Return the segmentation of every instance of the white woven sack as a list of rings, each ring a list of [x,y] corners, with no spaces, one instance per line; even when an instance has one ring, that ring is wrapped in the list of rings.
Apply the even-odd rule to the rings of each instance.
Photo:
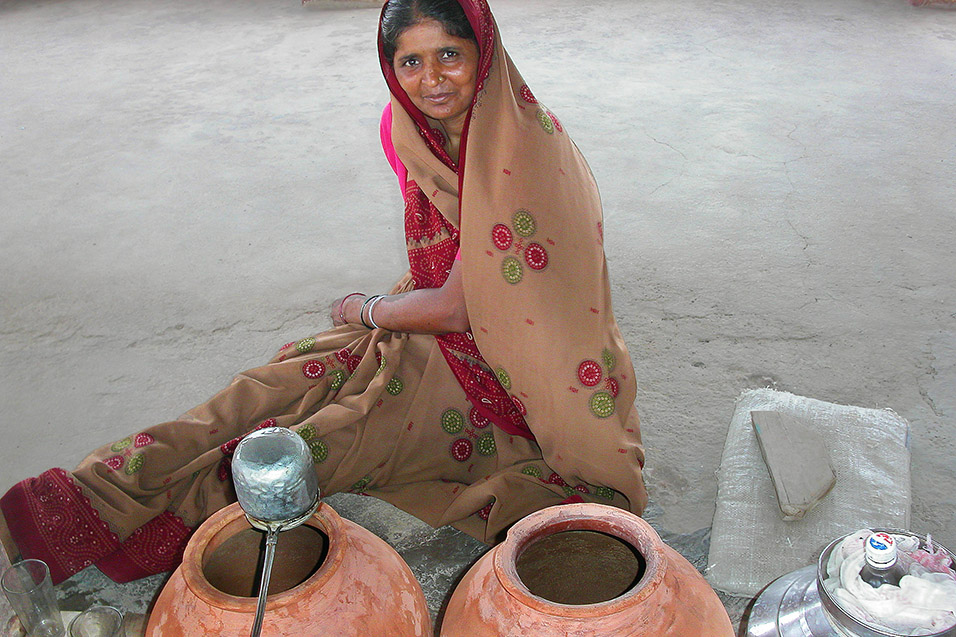
[[[736,595],[753,596],[777,577],[816,562],[822,549],[834,538],[859,529],[873,526],[908,529],[910,520],[910,469],[909,428],[907,422],[892,411],[839,405],[767,389],[745,391],[738,399],[726,441],[718,474],[718,492],[706,576],[713,588]],[[826,442],[838,481],[832,491],[801,520],[783,521],[769,473],[763,461],[751,423],[750,411],[776,411],[807,419]]]

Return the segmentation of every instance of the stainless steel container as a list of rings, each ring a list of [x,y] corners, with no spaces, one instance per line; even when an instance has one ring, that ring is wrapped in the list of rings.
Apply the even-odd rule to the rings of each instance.
[[[782,576],[762,591],[750,607],[747,637],[830,637],[837,634],[824,614],[817,589],[817,566],[811,565]]]
[[[267,594],[279,531],[291,529],[300,525],[312,516],[319,503],[319,489],[311,452],[305,442],[298,434],[282,427],[269,427],[249,433],[238,445],[233,457],[232,470],[235,488],[239,503],[251,525],[267,533],[257,609],[250,637],[260,637],[267,601]]]
[[[318,504],[319,492],[316,475],[310,450],[301,436],[287,429],[279,427],[270,427],[255,431],[244,437],[237,447],[233,458],[232,469],[236,493],[240,504],[253,526],[265,531],[277,525],[284,529],[293,528],[299,522],[309,518]]]
[[[849,637],[906,637],[899,633],[891,632],[876,628],[857,620],[844,610],[826,590],[823,583],[827,576],[827,566],[831,553],[847,535],[833,541],[822,551],[817,564],[817,586],[822,607],[824,614],[836,630],[838,635],[845,635]],[[921,549],[926,547],[926,536],[901,530],[879,528],[872,531],[883,531],[897,535],[906,536],[919,539]],[[956,637],[956,625],[944,631],[933,633],[926,637]],[[950,550],[934,541],[934,547],[944,549],[956,565],[956,556]]]
[[[885,631],[865,625],[852,617],[826,592],[823,583],[827,575],[827,564],[833,550],[848,536],[843,536],[829,543],[821,554],[816,564],[792,572],[777,579],[761,592],[751,605],[747,627],[746,637],[904,637],[900,634]],[[924,536],[904,531],[885,529],[874,529],[918,538],[922,547],[927,543]],[[956,637],[956,627],[927,636],[930,637]],[[951,558],[956,564],[956,554],[941,546]]]

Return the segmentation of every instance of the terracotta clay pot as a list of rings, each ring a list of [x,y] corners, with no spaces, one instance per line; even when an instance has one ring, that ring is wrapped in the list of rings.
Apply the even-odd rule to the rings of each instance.
[[[732,624],[719,598],[694,567],[678,553],[666,545],[648,523],[631,513],[605,505],[582,503],[550,507],[532,514],[512,526],[505,541],[484,555],[466,574],[449,600],[440,632],[442,637],[524,636],[639,636],[734,637]]]
[[[430,614],[420,586],[405,562],[387,543],[365,529],[341,517],[325,502],[303,526],[279,534],[261,637],[333,635],[364,637],[375,635],[419,637],[431,634]],[[194,637],[198,635],[246,636],[252,628],[257,603],[256,568],[263,534],[251,528],[238,504],[233,504],[216,513],[198,528],[185,549],[183,562],[164,586],[149,617],[146,633],[148,637]]]

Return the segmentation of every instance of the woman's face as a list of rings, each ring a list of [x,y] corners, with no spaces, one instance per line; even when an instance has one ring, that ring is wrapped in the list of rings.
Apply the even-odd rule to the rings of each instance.
[[[427,116],[442,121],[450,132],[460,132],[475,94],[479,54],[477,45],[470,40],[449,35],[440,22],[433,19],[426,19],[406,29],[399,37],[393,61],[394,69],[399,83],[414,104]]]

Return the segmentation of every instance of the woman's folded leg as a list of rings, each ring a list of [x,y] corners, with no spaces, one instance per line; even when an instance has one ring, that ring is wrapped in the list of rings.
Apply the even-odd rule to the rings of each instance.
[[[0,505],[12,542],[21,555],[46,560],[56,583],[93,563],[120,582],[168,570],[178,564],[191,531],[212,513],[236,499],[231,484],[230,458],[242,436],[256,428],[266,426],[294,426],[324,411],[343,429],[364,419],[363,409],[373,404],[385,386],[375,382],[382,350],[398,361],[405,339],[385,332],[374,333],[346,326],[285,346],[269,364],[238,375],[226,389],[177,420],[152,427],[96,449],[72,473],[58,467],[16,484],[0,500]],[[351,448],[347,430],[340,443]]]

